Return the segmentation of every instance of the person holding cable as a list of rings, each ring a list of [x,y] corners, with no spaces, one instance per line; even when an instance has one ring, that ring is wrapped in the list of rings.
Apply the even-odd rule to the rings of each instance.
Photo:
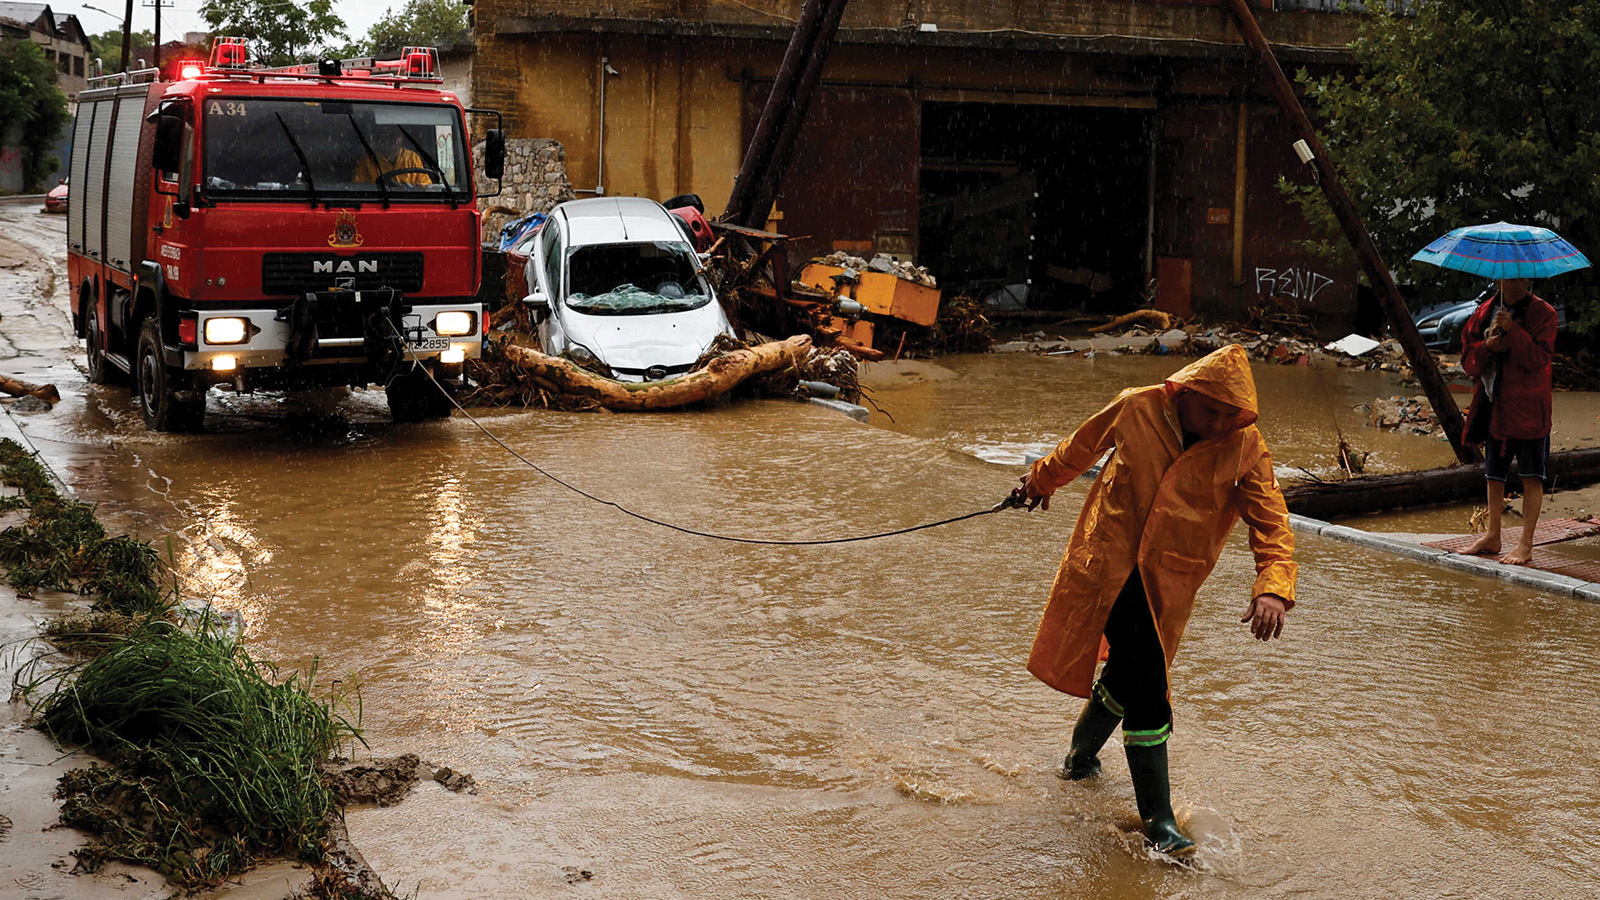
[[[1463,552],[1468,555],[1500,553],[1502,548],[1501,521],[1510,462],[1515,459],[1523,491],[1523,523],[1519,541],[1499,562],[1523,566],[1531,561],[1534,537],[1547,481],[1553,401],[1551,362],[1559,319],[1552,305],[1531,293],[1529,278],[1500,279],[1496,295],[1483,303],[1474,313],[1463,330],[1462,365],[1468,375],[1479,380],[1492,403],[1485,446],[1488,513],[1488,530]]]
[[[1082,780],[1100,772],[1099,751],[1120,724],[1137,806],[1148,843],[1164,854],[1177,858],[1194,853],[1195,843],[1178,827],[1171,803],[1167,745],[1172,733],[1169,672],[1200,586],[1212,570],[1237,519],[1246,520],[1257,573],[1243,620],[1260,642],[1279,637],[1294,599],[1297,572],[1286,504],[1274,474],[1271,456],[1257,428],[1256,392],[1246,351],[1231,344],[1189,365],[1160,384],[1125,390],[1031,468],[1011,497],[1017,503],[1048,510],[1051,494],[1090,468],[1108,449],[1113,451],[1088,494],[1053,585],[1028,662],[1029,671],[1054,689],[1085,699],[1061,773],[1066,779]],[[1096,681],[1096,665],[1106,660]]]

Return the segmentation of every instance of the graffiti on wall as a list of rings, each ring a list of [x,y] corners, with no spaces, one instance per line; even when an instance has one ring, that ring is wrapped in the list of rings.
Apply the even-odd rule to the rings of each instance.
[[[23,154],[20,148],[15,146],[2,146],[0,150],[0,190],[14,192],[21,191],[24,186]]]
[[[1284,269],[1256,267],[1255,272],[1257,294],[1264,297],[1290,297],[1307,304],[1314,302],[1316,295],[1334,283],[1332,279],[1320,273],[1301,267],[1293,267]]]

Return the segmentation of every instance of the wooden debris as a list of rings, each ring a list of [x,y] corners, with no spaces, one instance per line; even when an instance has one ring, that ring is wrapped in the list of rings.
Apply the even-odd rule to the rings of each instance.
[[[810,336],[802,335],[731,352],[710,361],[705,367],[678,378],[652,382],[632,383],[615,381],[585,370],[568,360],[550,356],[533,349],[508,343],[503,348],[507,358],[521,368],[541,389],[547,385],[556,393],[611,410],[634,411],[669,409],[707,400],[725,393],[751,376],[801,364],[812,346]]]
[[[1473,500],[1483,497],[1485,491],[1482,465],[1456,465],[1449,467],[1405,473],[1361,476],[1339,481],[1319,481],[1284,484],[1283,490],[1290,512],[1321,519],[1366,514],[1385,510]],[[1600,447],[1550,453],[1548,472],[1558,488],[1567,489],[1600,482]]]
[[[1090,334],[1098,334],[1135,326],[1141,326],[1165,331],[1173,326],[1173,319],[1171,315],[1163,311],[1151,309],[1141,309],[1120,316],[1105,324],[1087,329]]]
[[[0,376],[0,390],[13,396],[34,396],[46,401],[53,405],[61,400],[55,385],[38,385],[5,376]]]

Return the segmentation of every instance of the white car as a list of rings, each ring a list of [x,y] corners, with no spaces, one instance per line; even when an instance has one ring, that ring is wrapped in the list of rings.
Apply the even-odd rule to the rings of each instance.
[[[702,270],[701,261],[680,221],[654,200],[624,197],[583,199],[557,205],[540,230],[524,272],[531,291],[525,299],[538,323],[538,334],[545,353],[567,357],[621,381],[641,382],[675,378],[687,372],[719,335],[734,332]]]

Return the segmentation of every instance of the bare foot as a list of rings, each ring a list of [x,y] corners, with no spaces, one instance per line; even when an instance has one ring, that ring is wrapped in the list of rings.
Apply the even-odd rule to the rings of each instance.
[[[1467,548],[1459,552],[1464,555],[1498,554],[1502,548],[1501,535],[1487,532]]]
[[[1531,560],[1532,546],[1520,541],[1511,551],[1502,556],[1499,561],[1504,564],[1511,565],[1527,565]]]

